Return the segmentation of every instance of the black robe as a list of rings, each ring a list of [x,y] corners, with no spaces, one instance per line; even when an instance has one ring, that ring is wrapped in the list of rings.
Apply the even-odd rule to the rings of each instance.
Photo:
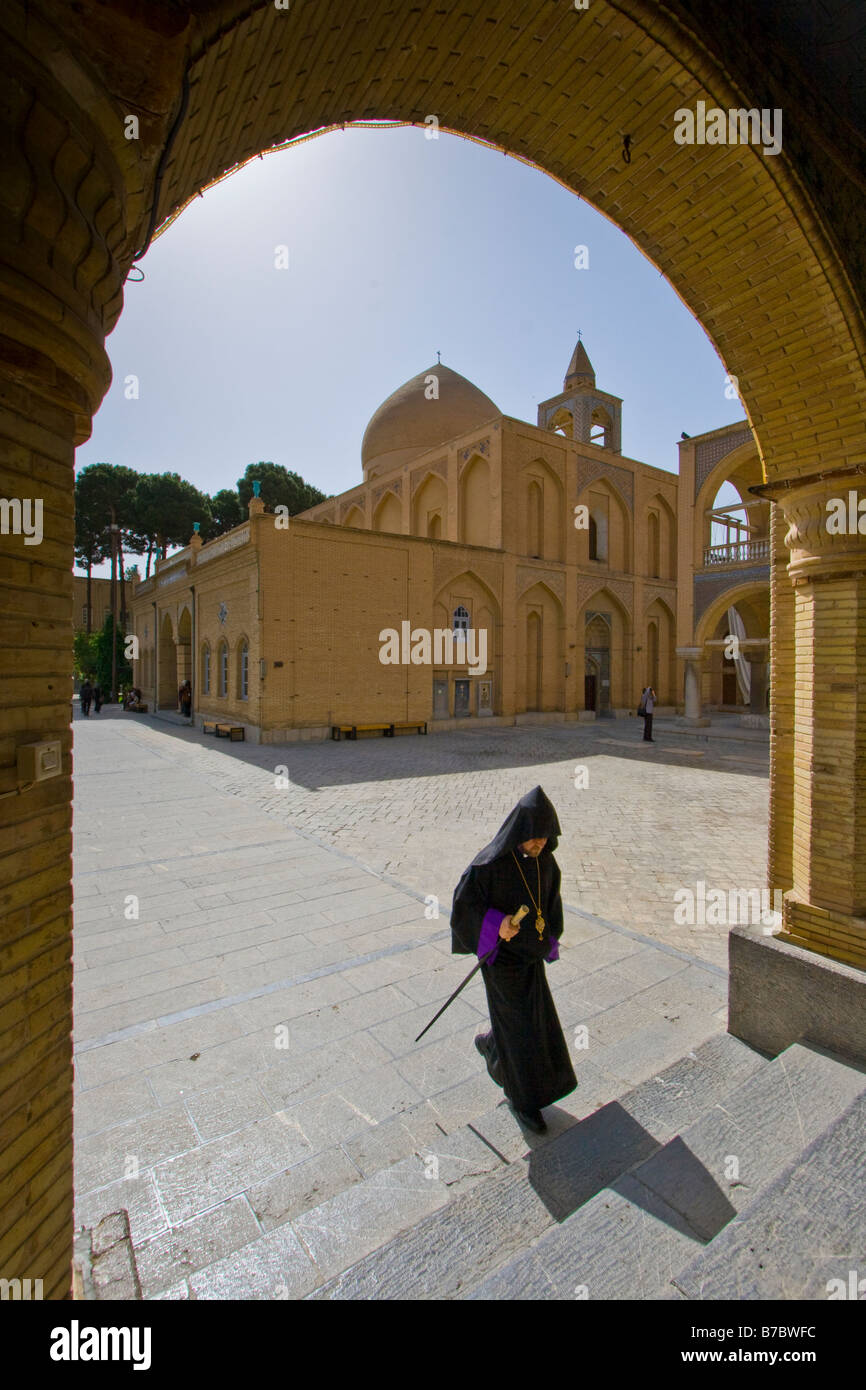
[[[496,954],[482,968],[492,1028],[485,1047],[488,1070],[517,1110],[530,1114],[574,1091],[577,1082],[546,977],[544,961],[558,959],[558,943],[564,929],[560,891],[561,875],[553,853],[560,830],[555,810],[539,786],[518,803],[490,845],[480,852],[463,875],[455,892],[451,918],[453,952],[483,956],[492,946]],[[507,942],[498,936],[499,922],[525,904],[529,909],[516,937]],[[517,845],[530,839],[544,837],[549,841],[537,859],[522,855]],[[545,927],[539,937],[533,898],[540,903]]]

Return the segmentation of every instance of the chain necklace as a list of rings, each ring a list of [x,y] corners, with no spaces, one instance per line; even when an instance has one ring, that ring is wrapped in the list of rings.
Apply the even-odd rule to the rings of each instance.
[[[535,927],[540,938],[544,936],[545,922],[541,912],[540,901],[541,895],[540,872],[540,866],[538,858],[536,856],[536,863],[538,878],[538,901],[533,897],[527,881],[516,855],[512,849],[512,855],[520,873],[536,912]]]

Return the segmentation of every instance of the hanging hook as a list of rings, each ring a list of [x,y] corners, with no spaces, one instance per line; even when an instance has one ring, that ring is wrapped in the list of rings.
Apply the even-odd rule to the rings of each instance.
[[[630,165],[631,159],[631,134],[626,134],[623,138],[623,143],[622,154],[624,162]]]

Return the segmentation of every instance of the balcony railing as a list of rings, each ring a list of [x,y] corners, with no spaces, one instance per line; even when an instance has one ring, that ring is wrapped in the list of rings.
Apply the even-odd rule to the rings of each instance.
[[[703,554],[704,568],[731,565],[751,561],[770,561],[770,542],[768,538],[705,547]]]

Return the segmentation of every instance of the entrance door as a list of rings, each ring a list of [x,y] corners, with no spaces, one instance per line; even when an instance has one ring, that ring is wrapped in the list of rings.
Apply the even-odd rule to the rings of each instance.
[[[433,679],[433,719],[445,719],[449,718],[448,679]]]
[[[584,708],[588,711],[596,711],[597,705],[597,680],[596,675],[587,673],[585,676],[585,699]]]
[[[724,665],[722,675],[722,701],[723,705],[735,705],[737,702],[737,694],[738,686],[735,666],[730,666]]]
[[[454,713],[455,717],[462,717],[468,715],[470,711],[470,683],[469,679],[460,679],[455,681],[455,698]]]

